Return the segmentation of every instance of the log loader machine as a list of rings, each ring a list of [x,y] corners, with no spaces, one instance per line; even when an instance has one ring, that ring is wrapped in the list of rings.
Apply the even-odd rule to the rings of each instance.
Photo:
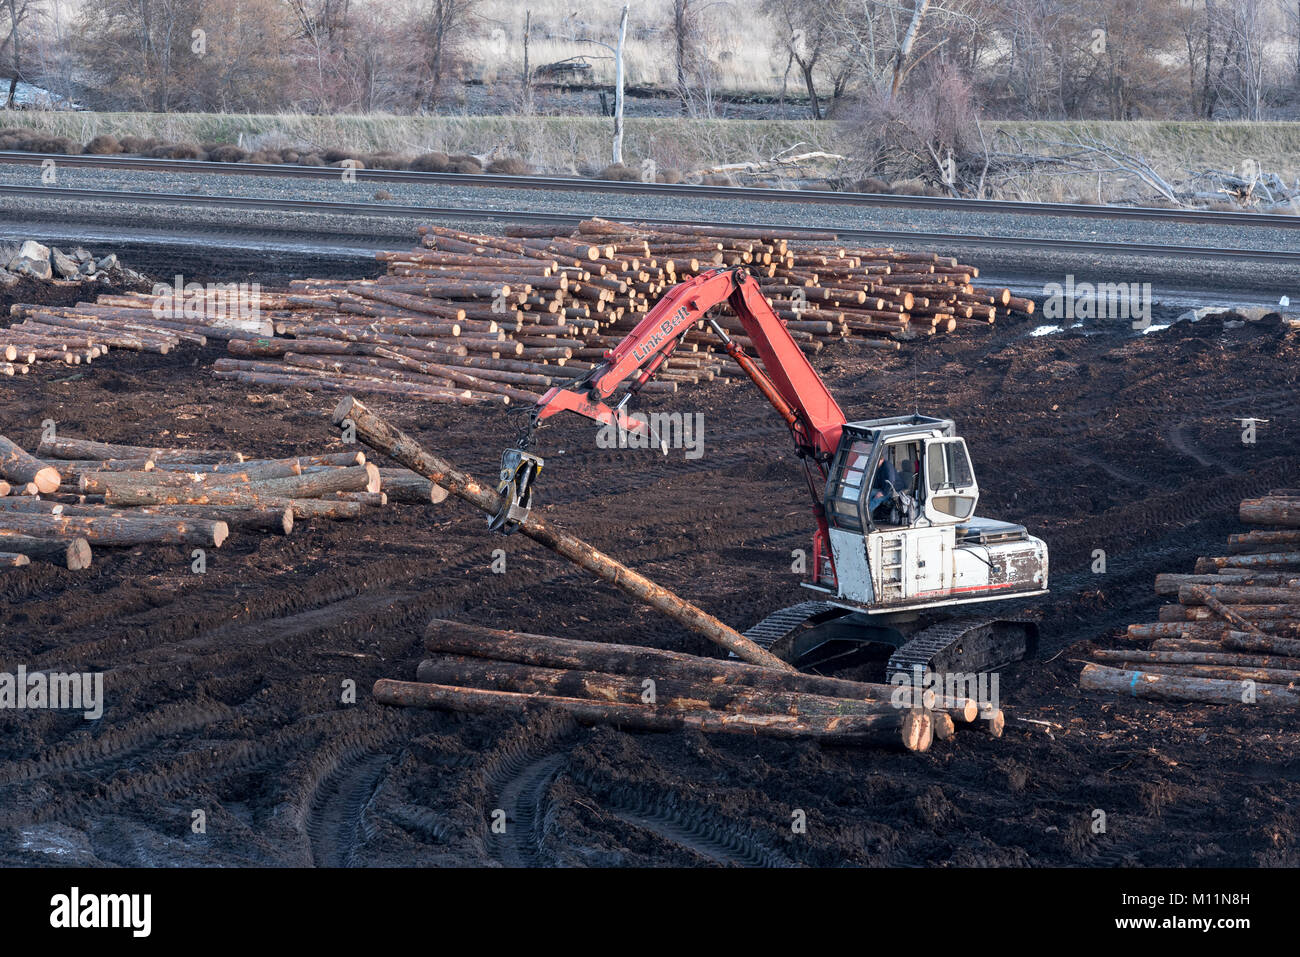
[[[1017,524],[976,516],[979,491],[967,446],[951,420],[911,414],[849,422],[755,280],[742,266],[710,270],[672,287],[629,334],[594,367],[570,384],[549,389],[528,412],[529,421],[517,447],[503,453],[500,490],[505,504],[488,522],[508,534],[527,514],[543,459],[527,450],[539,423],[566,410],[650,439],[646,418],[628,414],[628,403],[659,370],[688,331],[707,320],[728,354],[748,375],[788,425],[811,492],[814,522],[809,580],[802,584],[818,597],[775,612],[746,631],[744,635],[799,669],[825,669],[870,645],[886,646],[888,680],[934,680],[946,675],[991,672],[1031,654],[1038,640],[1034,622],[965,608],[1048,593],[1048,555],[1045,543]],[[730,307],[757,353],[757,362],[707,313],[724,302]]]

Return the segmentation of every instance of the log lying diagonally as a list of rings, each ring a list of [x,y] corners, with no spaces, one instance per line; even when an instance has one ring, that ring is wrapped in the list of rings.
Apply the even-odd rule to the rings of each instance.
[[[691,630],[708,638],[745,661],[784,671],[794,670],[790,665],[746,638],[716,618],[569,533],[557,528],[536,514],[530,514],[519,527],[520,532],[635,598],[652,606]],[[397,461],[489,515],[497,513],[501,505],[500,495],[443,458],[422,448],[416,441],[385,421],[353,397],[347,396],[339,402],[333,413],[333,424],[353,423],[357,437],[369,447]]]

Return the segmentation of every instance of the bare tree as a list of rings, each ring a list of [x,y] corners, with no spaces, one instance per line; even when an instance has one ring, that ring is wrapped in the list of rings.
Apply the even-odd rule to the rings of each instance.
[[[5,104],[5,109],[13,109],[16,104],[17,85],[24,75],[23,60],[23,33],[44,11],[40,9],[41,5],[37,0],[4,0],[4,12],[7,13],[8,31],[0,45],[0,57],[8,52],[10,79]]]
[[[612,142],[612,162],[620,165],[623,161],[622,149],[624,129],[624,52],[629,10],[626,4],[622,9],[616,39],[613,44],[585,35],[571,34],[564,38],[573,42],[593,45],[606,49],[614,61],[615,74],[614,132]]]
[[[423,30],[427,52],[426,67],[429,81],[423,105],[426,109],[437,96],[456,52],[458,44],[464,37],[477,6],[478,0],[428,0],[427,12],[423,19]]]
[[[846,14],[841,4],[837,5],[836,0],[765,0],[763,9],[774,21],[776,41],[790,63],[797,67],[809,100],[809,107],[813,119],[820,120],[825,116],[817,86],[817,73],[824,60],[829,59],[833,51],[843,38],[837,29]]]

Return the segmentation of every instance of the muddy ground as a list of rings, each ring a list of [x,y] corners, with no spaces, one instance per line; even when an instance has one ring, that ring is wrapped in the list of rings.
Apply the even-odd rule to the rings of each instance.
[[[1300,864],[1300,738],[1294,714],[1222,707],[1170,706],[1080,693],[1075,682],[1090,642],[1112,643],[1125,623],[1155,619],[1154,575],[1221,551],[1241,497],[1300,481],[1300,344],[1275,323],[1229,328],[1214,318],[1138,338],[1123,328],[1031,338],[1025,325],[911,344],[896,356],[844,343],[815,361],[852,419],[914,411],[955,417],[970,443],[982,489],[981,513],[1022,522],[1051,546],[1053,593],[1031,606],[1044,622],[1039,659],[1004,671],[999,689],[1010,720],[1001,740],[969,730],[921,755],[686,733],[646,734],[574,726],[562,718],[476,717],[382,708],[368,699],[375,678],[414,677],[423,623],[435,615],[546,633],[711,653],[711,646],[521,538],[489,538],[482,517],[454,499],[436,507],[394,506],[353,523],[301,522],[291,536],[236,533],[197,576],[185,547],[100,548],[88,573],[38,565],[0,573],[0,669],[107,670],[107,712],[100,722],[52,712],[0,712],[0,864],[196,865],[1292,865]],[[713,384],[653,403],[655,409],[705,413],[704,456],[596,449],[594,431],[576,420],[546,428],[538,445],[548,461],[538,493],[546,515],[743,630],[774,609],[808,598],[791,571],[791,550],[808,547],[811,522],[798,467],[782,424],[748,384]],[[53,365],[0,383],[0,423],[11,438],[34,445],[43,419],[55,419],[60,433],[126,443],[232,447],[266,456],[340,448],[327,418],[337,396],[300,390],[260,393],[211,378],[217,347],[149,358],[120,352],[75,370]],[[518,425],[504,410],[453,408],[376,398],[370,404],[459,464],[488,476]],[[1244,446],[1234,416],[1266,418],[1254,446]],[[504,837],[488,832],[496,808],[510,820]],[[1094,549],[1106,550],[1107,573],[1091,572]],[[490,571],[495,548],[507,550],[506,572]],[[356,682],[358,703],[342,704],[344,682]],[[806,813],[807,833],[791,833],[794,811]],[[1106,833],[1093,834],[1094,810],[1106,812]],[[206,833],[191,832],[194,811],[206,814]]]

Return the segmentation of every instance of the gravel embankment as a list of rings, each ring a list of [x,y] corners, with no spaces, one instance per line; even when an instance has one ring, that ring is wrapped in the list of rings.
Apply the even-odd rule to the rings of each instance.
[[[515,210],[627,218],[726,221],[824,228],[931,233],[964,236],[1166,245],[1206,249],[1300,250],[1300,230],[1253,225],[1228,228],[1203,224],[921,210],[757,200],[745,201],[655,195],[642,197],[584,192],[425,184],[357,182],[230,175],[206,175],[67,168],[59,170],[57,187],[109,190],[373,204],[376,191],[387,190],[394,205],[474,209],[474,218],[443,218],[442,222],[484,232],[499,228]],[[51,241],[96,226],[142,243],[166,236],[185,246],[209,246],[215,258],[251,246],[295,256],[316,250],[328,258],[366,258],[375,250],[409,242],[419,216],[247,210],[100,201],[35,200],[27,197],[0,197],[3,237],[40,228]],[[1272,296],[1300,294],[1294,266],[1196,257],[1165,257],[988,246],[957,240],[915,243],[915,248],[937,248],[983,265],[986,270],[1062,281],[1067,273],[1096,281],[1137,281]],[[0,164],[0,184],[36,185],[38,169]],[[500,210],[499,220],[481,217]]]

